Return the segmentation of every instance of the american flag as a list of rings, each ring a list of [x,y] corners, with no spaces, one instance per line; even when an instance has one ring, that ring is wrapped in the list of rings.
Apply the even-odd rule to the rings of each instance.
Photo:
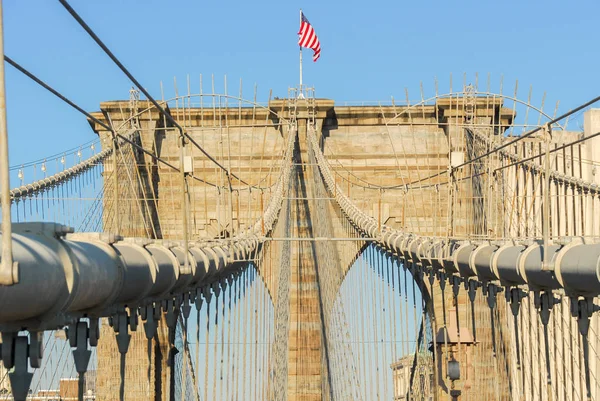
[[[312,49],[314,52],[313,57],[313,61],[317,61],[320,56],[321,50],[320,43],[318,38],[312,26],[301,11],[301,22],[300,29],[298,33],[299,37],[299,41],[298,42],[300,46]]]

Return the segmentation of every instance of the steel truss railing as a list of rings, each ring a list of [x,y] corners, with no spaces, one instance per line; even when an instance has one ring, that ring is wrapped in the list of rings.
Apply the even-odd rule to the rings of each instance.
[[[580,178],[570,176],[559,172],[555,170],[550,170],[550,178],[561,184],[572,186],[580,191],[593,194],[600,193],[600,185]],[[544,157],[544,154],[535,155],[525,158],[518,155],[518,154],[507,149],[500,149],[498,153],[510,160],[516,165],[517,164],[536,173],[541,174],[545,173],[543,166],[533,161],[535,158],[540,159]],[[472,129],[471,132],[479,141],[488,145],[491,144],[488,137],[477,129]],[[587,139],[586,137],[581,140]]]
[[[11,201],[13,202],[17,200],[46,190],[67,181],[75,178],[97,165],[103,162],[113,154],[113,148],[106,148],[106,149],[95,155],[73,166],[53,175],[13,189],[10,191]],[[124,136],[129,138],[135,130],[129,130]]]
[[[587,339],[591,317],[598,308],[594,303],[594,297],[600,295],[600,243],[591,243],[585,238],[572,238],[549,246],[550,263],[544,264],[544,242],[533,240],[525,242],[507,241],[475,241],[450,238],[421,236],[384,225],[358,208],[338,184],[320,147],[315,128],[309,130],[307,137],[311,148],[315,155],[319,169],[329,191],[351,223],[367,237],[374,239],[377,245],[398,257],[408,265],[413,275],[427,276],[442,283],[448,282],[457,290],[463,282],[470,295],[482,286],[495,302],[496,295],[504,289],[506,302],[510,304],[513,314],[517,314],[522,300],[528,293],[532,293],[545,330],[546,348],[548,350],[548,339],[547,330],[550,312],[556,303],[554,292],[560,291],[571,299],[571,313],[577,320],[582,339],[588,395],[590,390],[589,343]]]
[[[5,367],[13,370],[10,374],[12,391],[16,400],[25,399],[33,375],[27,371],[27,362],[34,368],[41,365],[43,331],[67,326],[78,373],[86,372],[91,352],[86,347],[97,345],[99,334],[98,324],[101,317],[110,317],[117,336],[119,351],[126,354],[129,344],[129,330],[136,330],[139,316],[143,320],[147,338],[153,339],[161,313],[165,312],[168,326],[176,324],[178,311],[190,315],[191,304],[220,291],[237,277],[260,250],[266,236],[274,227],[284,200],[284,193],[290,182],[293,148],[296,136],[296,126],[291,122],[279,178],[273,188],[271,198],[259,219],[252,226],[229,239],[207,239],[186,244],[182,241],[124,238],[110,233],[74,233],[71,228],[56,223],[15,223],[12,237],[14,258],[19,264],[19,283],[12,286],[0,286],[0,329],[2,336],[0,354]],[[22,330],[29,330],[29,336],[19,335]]]
[[[533,292],[563,288],[568,295],[575,297],[592,297],[600,295],[600,244],[593,244],[582,238],[573,238],[553,248],[553,269],[544,271],[541,267],[542,245],[536,241],[519,244],[512,241],[501,242],[491,241],[469,241],[450,238],[420,236],[381,224],[374,218],[369,216],[361,210],[343,193],[343,189],[336,184],[334,176],[320,148],[314,131],[309,134],[310,142],[317,159],[318,166],[330,192],[334,195],[337,202],[346,215],[360,230],[371,238],[375,238],[378,243],[407,260],[438,270],[444,270],[451,275],[455,274],[463,278],[477,278],[483,283],[498,281],[510,285],[528,285]]]

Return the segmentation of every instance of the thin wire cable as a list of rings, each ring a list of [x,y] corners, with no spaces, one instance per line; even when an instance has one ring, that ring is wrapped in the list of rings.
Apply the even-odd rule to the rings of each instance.
[[[118,59],[79,15],[69,4],[66,0],[58,0],[63,6],[109,57],[134,84],[154,105],[167,119],[172,124],[176,126],[182,136],[184,136],[210,160],[227,174],[228,178],[230,176],[234,178],[244,185],[248,185],[245,181],[241,179],[236,175],[228,170],[215,159],[206,151],[188,134],[184,130],[170,114],[165,110],[159,104]]]
[[[7,56],[5,54],[4,59],[10,64],[25,75],[60,99],[95,123],[117,136],[122,140],[128,143],[157,161],[164,164],[169,167],[178,172],[181,170],[160,157],[140,146],[118,132],[108,125],[98,119],[70,100],[20,65]],[[216,185],[199,178],[190,173],[190,177],[211,186],[215,187]]]

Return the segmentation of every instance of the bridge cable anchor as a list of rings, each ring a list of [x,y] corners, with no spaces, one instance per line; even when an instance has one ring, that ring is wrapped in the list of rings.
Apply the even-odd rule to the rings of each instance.
[[[68,330],[66,331],[70,346],[74,348],[72,351],[73,358],[76,370],[78,374],[78,393],[83,396],[84,390],[84,386],[85,374],[87,371],[92,352],[91,350],[88,350],[88,345],[93,346],[97,345],[98,337],[99,339],[98,323],[98,319],[90,318],[89,324],[85,321],[81,320],[69,326]]]
[[[560,303],[561,299],[555,298],[551,290],[545,290],[541,295],[539,291],[534,292],[534,303],[539,312],[541,321],[543,326],[546,364],[547,382],[548,387],[552,385],[551,373],[549,344],[548,325],[550,317],[550,313],[554,305]]]
[[[200,310],[202,307],[204,301],[202,297],[203,295],[203,293],[201,289],[200,288],[196,288],[194,292],[194,295],[192,299],[191,300],[195,305],[197,310]]]
[[[177,323],[178,313],[178,308],[176,305],[176,300],[174,299],[168,299],[166,302],[166,308],[165,306],[166,314],[166,321],[167,325],[170,329],[175,327],[176,323]],[[179,304],[179,300],[177,300],[178,305]]]
[[[2,358],[5,369],[12,369],[8,374],[13,395],[15,401],[25,401],[28,395],[33,376],[28,369],[28,361],[32,368],[39,368],[41,365],[41,361],[43,350],[43,332],[31,332],[29,338],[25,335],[19,336],[14,332],[2,332]]]
[[[497,356],[496,340],[495,325],[494,312],[496,305],[496,300],[497,302],[496,295],[501,292],[502,292],[502,288],[490,283],[487,287],[487,302],[490,309],[490,321],[491,325],[492,345],[492,354],[494,358]]]
[[[590,322],[593,313],[600,310],[600,307],[594,304],[592,297],[586,297],[580,300],[576,297],[571,297],[571,310],[572,316],[577,318],[578,328],[582,339],[582,343],[584,362],[584,368],[586,388],[586,395],[588,400],[591,400],[591,381],[589,361],[589,343],[588,338]]]
[[[158,320],[155,315],[157,314],[156,311],[157,307],[153,304],[149,304],[140,308],[140,313],[141,319],[145,322],[143,323],[146,339],[150,340],[154,337],[157,331],[158,324]]]
[[[505,293],[506,301],[510,303],[511,311],[513,315],[513,323],[515,335],[516,353],[516,357],[517,359],[516,364],[517,370],[521,370],[521,354],[519,338],[519,330],[518,317],[522,300],[527,297],[527,293],[516,286],[509,291],[508,287]]]
[[[471,278],[468,282],[468,294],[471,305],[471,309],[473,332],[473,343],[477,343],[476,321],[475,316],[476,316],[475,311],[475,301],[477,292],[477,288],[481,287],[481,283],[478,281]]]
[[[455,309],[456,321],[458,340],[459,345],[460,343],[460,322],[458,302],[458,297],[460,289],[460,286],[462,279],[461,277],[454,275],[451,276],[452,284],[453,300]]]
[[[188,319],[190,315],[191,311],[190,298],[190,293],[184,293],[183,296],[183,300],[181,304],[181,308],[182,314],[185,319]]]
[[[127,353],[130,342],[131,336],[129,333],[129,317],[126,310],[122,309],[115,314],[112,318],[113,328],[116,334],[116,338],[119,351],[123,357]]]
[[[168,340],[170,349],[169,350],[167,361],[167,366],[174,370],[175,364],[175,355],[180,351],[175,347],[176,333],[176,327],[177,323],[180,313],[180,306],[182,301],[180,297],[175,298],[167,300],[166,305],[166,319],[168,330]]]

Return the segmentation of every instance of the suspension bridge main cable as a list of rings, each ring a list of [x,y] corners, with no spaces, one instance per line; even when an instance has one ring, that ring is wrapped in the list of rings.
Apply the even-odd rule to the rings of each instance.
[[[62,5],[101,48],[109,57],[146,97],[165,117],[165,118],[179,130],[180,134],[186,138],[211,161],[217,166],[225,172],[228,177],[233,177],[241,183],[248,186],[249,184],[230,171],[221,164],[197,143],[177,122],[149,93],[119,60],[87,24],[68,3],[66,0],[58,0]]]
[[[29,167],[34,166],[39,163],[41,163],[58,159],[64,156],[69,155],[74,152],[82,149],[91,145],[94,146],[100,142],[98,137],[94,139],[85,142],[77,146],[46,157],[20,164],[14,165],[10,167],[10,171],[21,169],[25,167]]]
[[[133,146],[137,149],[148,155],[157,161],[162,163],[180,173],[180,169],[139,145],[117,132],[110,126],[101,121],[53,88],[6,55],[4,55],[4,60],[19,71],[60,99],[95,123],[101,126],[108,131],[112,132],[116,136]],[[190,174],[190,177],[213,187],[217,187],[217,185]]]

